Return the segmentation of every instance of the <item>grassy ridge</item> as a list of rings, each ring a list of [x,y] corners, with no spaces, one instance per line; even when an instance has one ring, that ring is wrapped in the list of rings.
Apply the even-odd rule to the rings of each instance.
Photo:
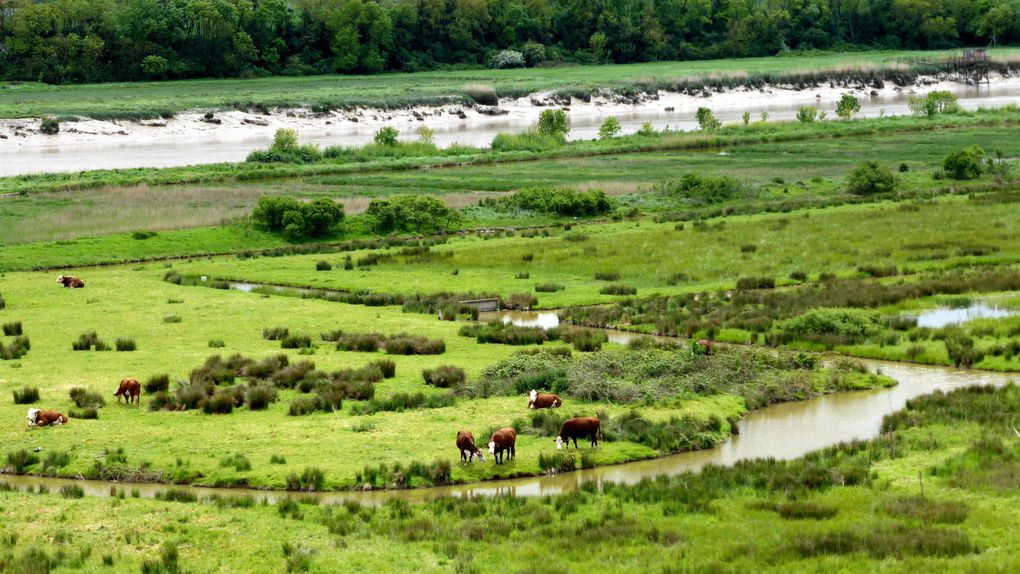
[[[956,51],[878,51],[772,58],[733,59],[717,61],[675,62],[505,70],[479,70],[350,76],[275,77],[239,80],[224,79],[56,86],[15,83],[0,86],[0,118],[69,115],[114,118],[149,117],[194,109],[220,109],[238,106],[353,106],[392,107],[433,103],[451,98],[465,99],[465,85],[479,83],[491,85],[503,96],[519,96],[538,91],[565,88],[618,88],[664,80],[734,76],[805,73],[831,69],[880,68],[890,65],[890,59],[905,57],[937,57],[955,55]],[[1014,47],[991,50],[994,57],[1009,58],[1020,51]]]

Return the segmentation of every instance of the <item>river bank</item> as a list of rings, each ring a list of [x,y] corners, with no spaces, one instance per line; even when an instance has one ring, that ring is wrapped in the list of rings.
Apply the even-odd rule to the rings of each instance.
[[[1020,77],[994,75],[988,84],[974,86],[931,77],[921,77],[911,86],[897,86],[890,82],[841,86],[830,84],[807,88],[787,84],[757,88],[747,86],[696,93],[665,92],[626,94],[606,90],[596,91],[588,101],[546,92],[500,101],[497,106],[451,104],[413,107],[392,110],[360,107],[322,111],[300,108],[213,111],[196,110],[157,120],[101,120],[82,118],[61,121],[59,134],[49,135],[40,132],[41,118],[0,119],[0,176],[136,167],[165,167],[242,161],[250,151],[266,147],[277,129],[289,128],[299,131],[302,142],[323,145],[360,145],[370,142],[378,128],[391,125],[400,131],[400,140],[415,141],[419,127],[433,129],[435,142],[443,148],[456,144],[486,147],[498,132],[522,132],[535,124],[541,111],[552,107],[567,109],[571,125],[570,140],[596,138],[600,124],[609,116],[618,117],[624,134],[633,133],[647,122],[657,129],[696,130],[695,113],[698,107],[709,107],[723,123],[739,123],[746,111],[753,122],[761,119],[763,112],[771,120],[793,119],[801,106],[814,106],[834,118],[835,103],[847,92],[861,100],[860,118],[908,114],[908,96],[944,89],[955,93],[965,110],[1020,103]]]

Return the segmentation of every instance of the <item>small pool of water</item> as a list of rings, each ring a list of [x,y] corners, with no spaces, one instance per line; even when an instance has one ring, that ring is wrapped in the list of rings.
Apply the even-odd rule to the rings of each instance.
[[[1011,316],[1020,315],[1020,311],[993,306],[983,302],[976,302],[966,307],[956,308],[943,307],[929,310],[914,314],[908,315],[917,318],[917,327],[938,328],[965,323],[973,320],[987,318],[1002,318]]]

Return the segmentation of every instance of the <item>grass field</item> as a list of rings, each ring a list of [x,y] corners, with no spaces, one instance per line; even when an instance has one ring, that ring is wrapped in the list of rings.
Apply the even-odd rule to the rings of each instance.
[[[422,572],[564,572],[592,568],[608,572],[743,571],[779,572],[868,571],[1010,572],[1020,566],[1015,533],[1020,527],[1015,500],[1018,444],[998,426],[1007,415],[998,406],[1018,405],[1016,386],[993,393],[959,392],[937,401],[917,402],[893,426],[895,437],[840,447],[802,461],[748,463],[733,469],[709,469],[706,475],[686,475],[627,486],[606,485],[604,491],[589,487],[567,495],[529,499],[510,496],[477,500],[443,499],[420,505],[392,502],[381,507],[297,505],[236,507],[239,502],[168,502],[127,499],[74,498],[75,494],[0,492],[0,516],[5,517],[0,558],[11,567],[56,558],[58,568],[137,572],[143,561],[189,571],[306,571],[313,572],[398,571],[413,563]],[[830,476],[811,473],[815,465],[841,469]],[[50,510],[25,523],[41,506]]]
[[[12,83],[0,86],[0,118],[37,117],[47,115],[78,115],[94,117],[144,117],[195,109],[218,109],[247,105],[280,106],[325,105],[336,107],[351,105],[382,107],[434,102],[447,98],[465,99],[465,86],[478,83],[493,86],[500,94],[516,96],[539,91],[566,88],[626,87],[634,84],[688,78],[798,73],[861,68],[865,70],[893,65],[892,59],[903,57],[936,57],[953,54],[957,51],[931,52],[888,51],[831,54],[780,58],[759,58],[688,62],[660,62],[624,65],[580,66],[510,70],[480,70],[351,76],[278,77],[241,80],[230,79],[58,86]],[[1020,52],[1012,47],[991,50],[993,57],[1009,58]]]

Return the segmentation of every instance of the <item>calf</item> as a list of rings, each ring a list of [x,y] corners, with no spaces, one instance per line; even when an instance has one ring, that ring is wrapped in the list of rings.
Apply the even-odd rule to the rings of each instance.
[[[480,462],[484,462],[484,455],[475,444],[473,434],[469,431],[461,430],[457,432],[456,446],[460,452],[461,460],[466,463],[471,462],[476,455]]]
[[[68,418],[64,415],[55,411],[49,411],[32,408],[28,410],[27,418],[29,427],[42,426],[56,426],[68,423]]]
[[[562,405],[562,400],[558,395],[545,393],[539,393],[534,389],[530,392],[528,405],[529,409],[558,408]]]
[[[509,451],[508,459],[515,460],[515,454],[516,431],[512,428],[507,427],[493,433],[489,446],[489,452],[494,455],[497,464],[502,464],[503,456],[503,451]]]
[[[712,355],[714,348],[714,344],[712,340],[708,339],[700,339],[697,341],[697,345],[700,346],[706,355]]]
[[[573,440],[574,447],[578,449],[577,438],[589,438],[592,447],[597,446],[598,440],[601,436],[600,420],[596,417],[582,417],[565,420],[555,441],[557,449],[562,449],[565,444],[569,447],[569,441]]]
[[[86,285],[82,280],[76,277],[70,276],[60,275],[57,279],[57,283],[62,284],[66,288],[82,288]]]
[[[118,389],[114,394],[114,395],[119,403],[122,396],[126,399],[128,405],[132,404],[133,399],[136,404],[140,404],[141,385],[137,380],[128,378],[126,378],[121,381]]]

